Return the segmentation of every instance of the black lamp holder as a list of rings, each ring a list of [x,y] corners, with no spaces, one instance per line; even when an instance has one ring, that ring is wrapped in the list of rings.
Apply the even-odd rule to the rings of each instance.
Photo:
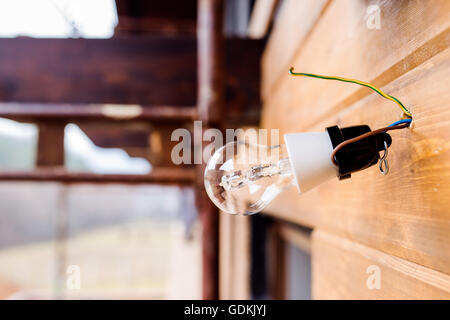
[[[377,163],[380,158],[379,152],[390,146],[392,142],[391,136],[385,132],[381,132],[348,144],[337,151],[334,158],[339,168],[337,176],[340,180],[350,178],[352,172],[356,172],[367,168]],[[368,125],[359,125],[348,127],[340,128],[337,126],[331,126],[326,129],[330,137],[334,149],[341,143],[345,141],[362,135],[372,131]]]

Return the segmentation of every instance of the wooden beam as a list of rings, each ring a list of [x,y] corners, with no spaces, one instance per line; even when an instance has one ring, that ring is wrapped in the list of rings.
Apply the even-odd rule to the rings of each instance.
[[[119,16],[119,22],[115,29],[115,34],[133,33],[144,34],[157,34],[167,36],[173,36],[191,34],[191,35],[196,33],[196,26],[195,19],[176,19],[148,17]]]
[[[181,1],[177,0],[153,1],[143,0],[135,0],[131,1],[125,0],[116,0],[116,5],[118,16],[118,23],[115,29],[115,35],[122,34],[147,34],[171,36],[183,34],[190,34],[195,35],[196,29],[197,0],[185,0]]]
[[[276,7],[279,0],[256,0],[251,16],[248,28],[248,37],[255,39],[261,39],[266,35]]]
[[[181,1],[177,0],[153,1],[143,0],[115,0],[117,11],[119,18],[119,24],[120,22],[120,18],[124,16],[129,16],[141,18],[162,18],[174,20],[189,19],[195,22],[197,14],[197,0],[185,0]]]
[[[64,167],[64,136],[65,122],[60,122],[48,121],[38,123],[38,137],[37,152],[36,165],[39,167]]]
[[[42,119],[46,119],[70,121],[106,121],[110,122],[136,120],[145,120],[163,122],[172,122],[193,121],[197,115],[197,108],[188,106],[151,106],[129,105],[107,104],[72,104],[50,103],[28,103],[6,102],[0,102],[0,117],[10,118],[15,120],[30,121]]]
[[[92,104],[95,110],[81,109],[79,116],[90,118],[97,117],[107,120],[114,118],[103,114],[102,107],[94,104],[113,104],[117,106],[107,108],[112,114],[124,119],[135,114],[143,118],[167,118],[166,114],[159,109],[168,106],[181,108],[197,105],[197,39],[193,36],[166,37],[146,36],[123,36],[110,39],[34,39],[26,38],[0,39],[0,102],[74,104]],[[228,107],[225,116],[232,123],[244,123],[257,124],[260,112],[259,79],[260,59],[264,45],[264,41],[243,39],[229,39],[222,47],[226,65],[216,77],[221,77],[224,84],[225,102]],[[65,117],[49,110],[46,115],[53,117]],[[138,112],[136,106],[142,106],[142,113]],[[188,110],[179,110],[181,117]],[[129,112],[122,110],[122,106],[130,108]],[[32,114],[38,117],[38,111]],[[215,68],[210,63],[208,68]]]
[[[31,102],[80,103],[106,103],[152,105],[195,105],[196,77],[196,40],[192,37],[165,38],[161,37],[119,37],[108,39],[38,39],[26,38],[0,39],[0,101]]]
[[[223,1],[219,0],[198,0],[198,100],[199,119],[207,123],[218,123],[222,118],[224,91],[224,83],[223,79],[224,69],[224,57],[223,52],[224,48],[223,29]]]
[[[220,128],[220,122],[223,116],[224,94],[224,82],[223,78],[224,68],[224,59],[223,50],[224,46],[223,29],[223,23],[224,5],[223,0],[198,0],[198,12],[197,16],[198,38],[198,114],[205,127],[212,124]],[[203,246],[203,299],[219,299],[219,274],[218,270],[219,256],[219,223],[218,210],[206,195],[203,183],[203,174],[205,166],[204,164],[197,167],[198,171],[197,190],[197,205],[199,210],[203,228],[202,242]],[[201,145],[194,147],[201,149]]]
[[[224,84],[224,108],[221,121],[227,124],[227,128],[233,128],[248,125],[259,125],[261,110],[260,88],[261,70],[261,58],[265,45],[265,40],[257,40],[227,39],[224,44],[225,62],[224,70],[216,77],[222,77]]]
[[[106,183],[129,184],[147,184],[182,185],[191,185],[195,179],[195,170],[191,169],[180,169],[176,168],[164,169],[154,169],[151,173],[139,175],[137,174],[100,174],[85,172],[71,172],[58,168],[51,168],[47,169],[38,169],[31,171],[0,171],[0,181],[34,181],[38,182],[47,181],[69,183],[88,183],[101,184]]]

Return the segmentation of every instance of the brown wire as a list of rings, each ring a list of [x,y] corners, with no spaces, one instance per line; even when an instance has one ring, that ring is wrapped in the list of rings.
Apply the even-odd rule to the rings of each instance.
[[[386,132],[392,130],[402,129],[407,127],[411,124],[409,123],[404,123],[393,126],[385,127],[369,132],[366,133],[351,139],[344,141],[335,147],[331,155],[331,159],[333,163],[337,166],[339,166],[335,158],[337,152],[343,148],[344,147],[350,144],[361,140],[366,138],[377,134],[382,132]]]

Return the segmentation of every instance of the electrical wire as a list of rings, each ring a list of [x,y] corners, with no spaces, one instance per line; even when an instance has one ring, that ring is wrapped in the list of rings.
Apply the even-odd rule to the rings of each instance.
[[[397,121],[389,125],[389,127],[404,123],[412,124],[410,123],[412,123],[412,119],[403,119],[398,121]]]
[[[294,76],[301,76],[317,78],[330,80],[334,80],[358,84],[369,88],[376,92],[383,97],[390,100],[394,102],[401,108],[403,112],[408,118],[412,118],[412,113],[396,98],[383,92],[382,90],[373,85],[369,83],[354,79],[332,76],[326,76],[314,74],[306,73],[297,73],[293,71],[294,69],[292,66],[289,70],[290,74]]]
[[[336,166],[340,166],[339,165],[336,160],[336,154],[344,147],[352,143],[359,141],[376,134],[393,130],[401,129],[409,127],[412,121],[412,113],[403,105],[401,101],[396,98],[392,96],[387,94],[380,89],[373,85],[369,83],[354,79],[332,76],[324,76],[315,74],[305,73],[298,73],[294,72],[294,68],[292,66],[289,70],[290,74],[294,76],[301,76],[310,77],[329,80],[335,80],[345,82],[353,83],[370,88],[371,89],[376,92],[383,97],[396,103],[402,110],[407,119],[402,119],[391,124],[387,127],[382,128],[369,132],[348,140],[344,141],[335,147],[331,155],[331,160]]]
[[[346,140],[341,143],[335,147],[331,155],[331,159],[333,163],[337,166],[339,166],[335,158],[336,154],[340,150],[344,147],[350,144],[361,140],[379,133],[386,132],[392,130],[402,129],[408,127],[410,123],[411,122],[403,122],[399,124],[394,123],[387,127],[385,127],[372,131],[366,133],[351,139]],[[408,119],[403,119],[406,120]]]

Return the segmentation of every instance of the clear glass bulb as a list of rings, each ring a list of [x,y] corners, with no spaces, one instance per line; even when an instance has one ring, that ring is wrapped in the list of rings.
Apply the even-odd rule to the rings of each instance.
[[[280,145],[269,147],[242,141],[228,143],[216,151],[210,159],[205,169],[204,178],[205,188],[210,198],[218,208],[225,212],[232,214],[242,214],[247,215],[256,213],[262,210],[281,192],[295,185],[293,174],[285,145]]]

